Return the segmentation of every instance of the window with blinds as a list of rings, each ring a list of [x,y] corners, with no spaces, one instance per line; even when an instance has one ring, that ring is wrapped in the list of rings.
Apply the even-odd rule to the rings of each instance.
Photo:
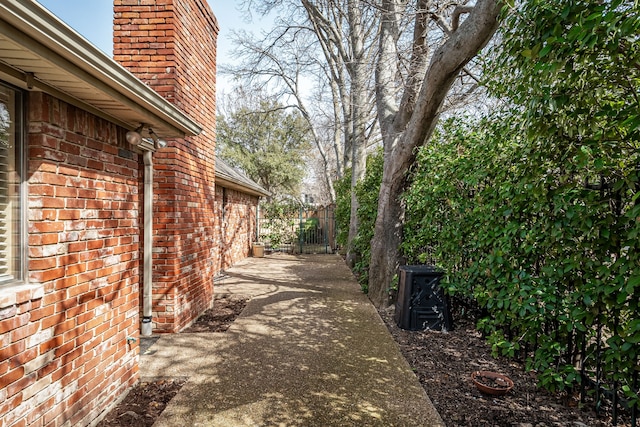
[[[21,279],[21,227],[20,196],[21,180],[20,153],[22,105],[21,92],[13,89],[0,83],[0,284]]]

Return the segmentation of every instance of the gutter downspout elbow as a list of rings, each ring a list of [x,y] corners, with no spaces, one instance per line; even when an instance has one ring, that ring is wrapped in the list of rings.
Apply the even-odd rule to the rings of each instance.
[[[143,273],[143,313],[141,329],[142,336],[151,336],[153,328],[152,323],[152,278],[153,256],[153,170],[152,151],[144,151],[143,155],[144,165],[144,210]]]

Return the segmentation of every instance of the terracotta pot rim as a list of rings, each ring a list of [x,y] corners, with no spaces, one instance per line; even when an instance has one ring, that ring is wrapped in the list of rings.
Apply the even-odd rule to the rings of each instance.
[[[471,373],[471,377],[473,382],[480,391],[487,394],[498,395],[504,395],[513,388],[514,384],[512,380],[506,375],[491,371],[478,370]],[[507,388],[495,388],[487,385],[480,382],[476,379],[477,376],[481,376],[493,378],[499,378],[505,381],[507,385]]]

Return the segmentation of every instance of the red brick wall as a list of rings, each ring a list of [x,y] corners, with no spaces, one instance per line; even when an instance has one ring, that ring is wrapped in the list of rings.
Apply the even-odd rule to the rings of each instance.
[[[216,187],[217,214],[220,219],[219,223],[220,235],[218,251],[219,255],[217,267],[219,271],[227,268],[250,255],[251,251],[251,245],[255,240],[255,232],[258,198],[238,191],[224,188]]]
[[[137,342],[128,346],[126,338],[138,336],[139,228],[139,185],[138,156],[125,148],[123,129],[42,93],[34,92],[29,94],[28,163],[28,225],[29,285],[21,285],[15,293],[3,288],[0,299],[0,426],[49,425],[85,426],[89,423],[137,380],[138,372]]]
[[[155,332],[176,332],[189,324],[203,311],[211,305],[213,297],[213,278],[217,272],[214,261],[216,253],[215,214],[215,192],[214,188],[216,44],[218,28],[215,18],[205,0],[114,0],[114,58],[195,120],[204,129],[200,136],[171,141],[168,147],[154,154],[155,175],[154,228],[154,290],[153,323]]]

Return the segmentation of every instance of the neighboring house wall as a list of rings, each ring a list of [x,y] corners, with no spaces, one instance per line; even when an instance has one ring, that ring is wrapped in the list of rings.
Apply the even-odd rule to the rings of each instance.
[[[239,191],[216,186],[216,198],[218,209],[217,215],[220,219],[220,231],[218,265],[218,271],[224,270],[250,255],[251,245],[255,238],[256,217],[258,198]]]
[[[0,427],[31,425],[86,426],[136,382],[138,376],[138,342],[127,343],[127,337],[138,337],[140,179],[138,155],[129,150],[124,140],[125,130],[41,92],[31,92],[27,94],[28,116],[27,180],[28,184],[28,285],[23,285],[0,301]]]
[[[204,131],[198,136],[169,142],[169,146],[154,154],[155,175],[154,230],[153,324],[155,332],[176,332],[193,322],[198,315],[211,306],[213,299],[213,278],[218,272],[215,264],[217,248],[215,228],[215,120],[216,42],[219,26],[205,0],[167,0],[161,1],[115,0],[114,41],[114,58],[201,125]]]

